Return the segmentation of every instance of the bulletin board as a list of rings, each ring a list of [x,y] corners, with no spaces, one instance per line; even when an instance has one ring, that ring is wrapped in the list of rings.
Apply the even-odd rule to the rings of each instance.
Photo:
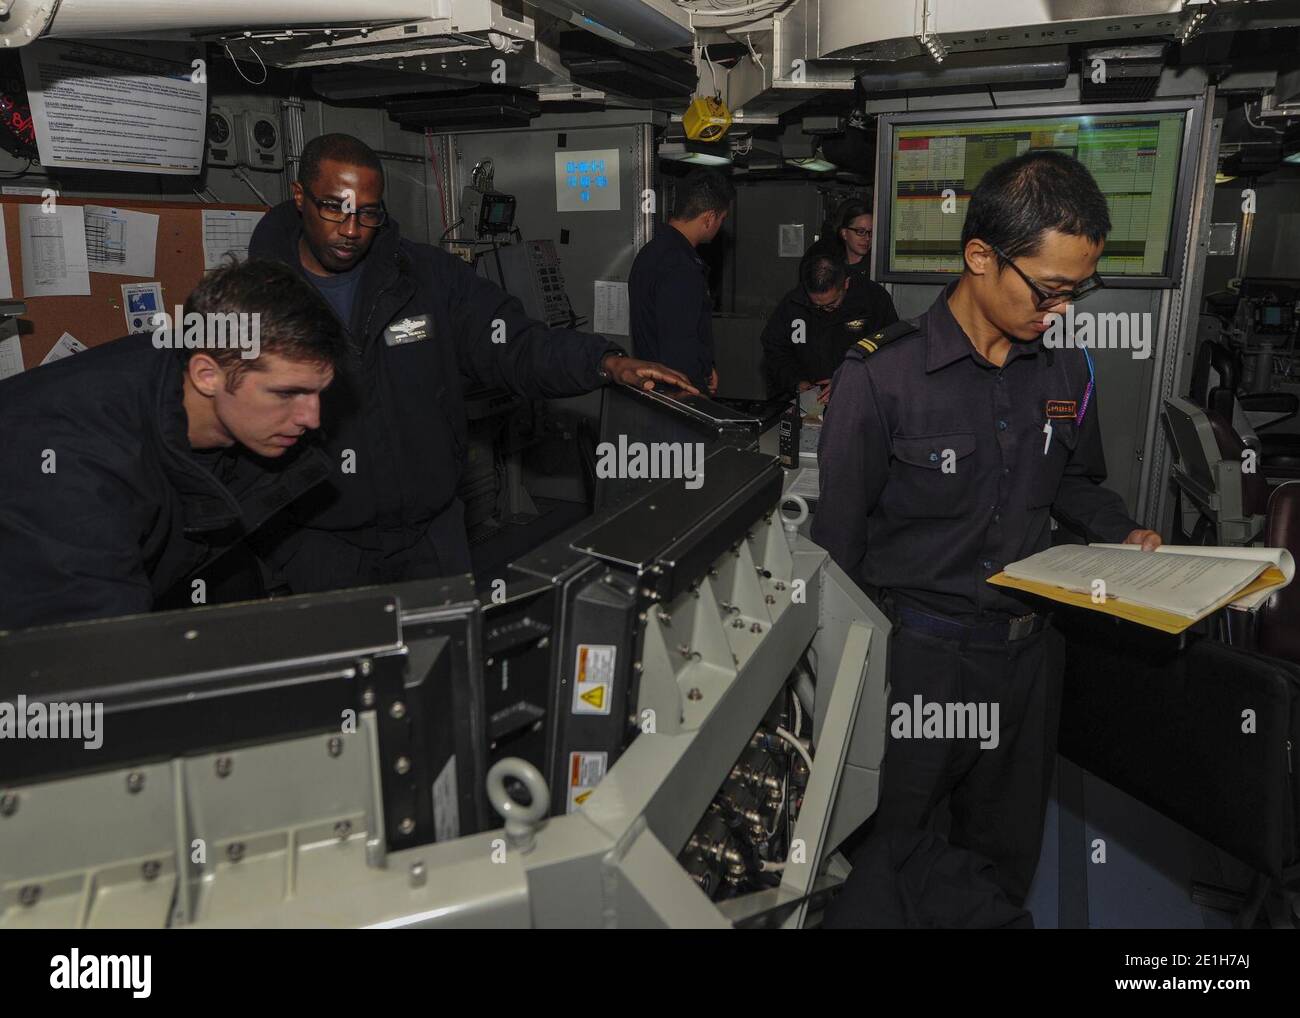
[[[268,211],[264,205],[214,204],[175,202],[151,202],[105,198],[57,198],[60,206],[97,205],[151,213],[159,216],[155,255],[155,274],[151,277],[122,275],[93,271],[89,273],[91,295],[23,297],[22,253],[18,205],[41,203],[40,196],[5,195],[0,200],[4,217],[8,260],[15,301],[23,301],[28,309],[18,320],[25,370],[38,366],[65,331],[89,347],[123,337],[129,332],[122,302],[121,286],[125,283],[160,282],[165,309],[181,304],[205,273],[201,210]]]

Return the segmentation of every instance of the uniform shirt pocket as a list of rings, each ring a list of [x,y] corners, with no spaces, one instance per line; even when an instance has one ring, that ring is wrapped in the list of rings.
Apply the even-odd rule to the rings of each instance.
[[[1034,452],[1035,462],[1028,487],[1028,508],[1038,508],[1049,506],[1054,502],[1065,469],[1078,442],[1079,426],[1073,419],[1053,419],[1050,440],[1042,428],[1046,421],[1039,425],[1038,444]]]
[[[974,502],[977,479],[971,457],[976,449],[976,435],[967,431],[953,431],[938,434],[919,436],[896,435],[892,442],[893,459],[889,482],[884,493],[887,509],[897,516],[911,518],[955,518],[969,514]]]

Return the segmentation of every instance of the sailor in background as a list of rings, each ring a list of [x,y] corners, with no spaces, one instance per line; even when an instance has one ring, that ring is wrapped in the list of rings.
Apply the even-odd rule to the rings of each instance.
[[[838,246],[822,240],[806,252],[799,265],[799,285],[787,293],[769,319],[761,336],[769,388],[772,393],[803,392],[820,385],[819,402],[826,403],[830,396],[830,379],[850,348],[899,320],[891,299],[885,289],[864,276],[850,278]]]
[[[629,275],[630,328],[635,355],[667,365],[687,376],[698,389],[715,394],[718,385],[712,334],[713,301],[709,292],[707,267],[695,249],[715,240],[735,200],[735,188],[728,179],[716,170],[700,169],[688,174],[677,184],[673,209],[667,224],[658,224],[654,237],[638,252]]]

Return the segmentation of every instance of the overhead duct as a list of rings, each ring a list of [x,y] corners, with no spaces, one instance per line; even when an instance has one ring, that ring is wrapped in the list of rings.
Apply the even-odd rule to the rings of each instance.
[[[231,0],[205,0],[201,3],[166,0],[62,0],[58,4],[45,0],[0,0],[0,38],[6,46],[22,46],[44,35],[66,38],[103,37],[130,38],[149,33],[177,32],[188,36],[271,27],[378,25],[452,16],[453,0],[368,0],[362,5],[353,0]]]
[[[1047,87],[1066,83],[1070,68],[1068,48],[1064,45],[1002,52],[993,63],[985,54],[960,54],[937,66],[928,55],[892,63],[874,62],[858,76],[858,83],[869,98],[900,94],[920,95],[996,87],[1002,89],[1019,86]]]
[[[967,0],[798,0],[772,17],[747,21],[732,34],[752,44],[758,59],[742,59],[728,72],[725,96],[730,107],[744,115],[782,113],[810,98],[813,92],[852,88],[854,75],[867,62],[927,61],[939,68],[977,61],[982,52],[1003,65],[1011,63],[996,52],[1093,43],[1115,46],[1138,40],[1184,41],[1213,32],[1277,28],[1300,24],[1300,8],[1287,0],[1222,0],[1215,4],[1167,0],[999,0],[995,3],[974,3]]]
[[[624,47],[648,50],[664,50],[690,46],[695,39],[688,14],[668,0],[529,0],[533,5],[577,26]]]
[[[690,61],[667,53],[645,52],[623,48],[590,33],[573,31],[563,33],[559,50],[562,62],[574,82],[604,91],[647,100],[683,98],[693,95],[696,85],[696,69]]]

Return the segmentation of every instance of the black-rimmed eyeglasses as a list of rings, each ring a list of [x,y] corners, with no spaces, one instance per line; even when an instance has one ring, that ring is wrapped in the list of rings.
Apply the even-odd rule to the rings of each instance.
[[[361,226],[374,229],[383,226],[387,218],[387,212],[382,204],[378,207],[366,207],[350,212],[344,212],[343,202],[333,199],[320,199],[304,186],[303,191],[315,205],[321,218],[331,222],[345,222],[350,215],[356,215]]]
[[[1076,302],[1094,293],[1105,285],[1097,271],[1071,290],[1051,290],[1043,286],[1022,271],[1010,257],[1005,254],[995,245],[989,243],[989,247],[1011,266],[1033,292],[1038,310],[1045,310],[1059,304]]]

